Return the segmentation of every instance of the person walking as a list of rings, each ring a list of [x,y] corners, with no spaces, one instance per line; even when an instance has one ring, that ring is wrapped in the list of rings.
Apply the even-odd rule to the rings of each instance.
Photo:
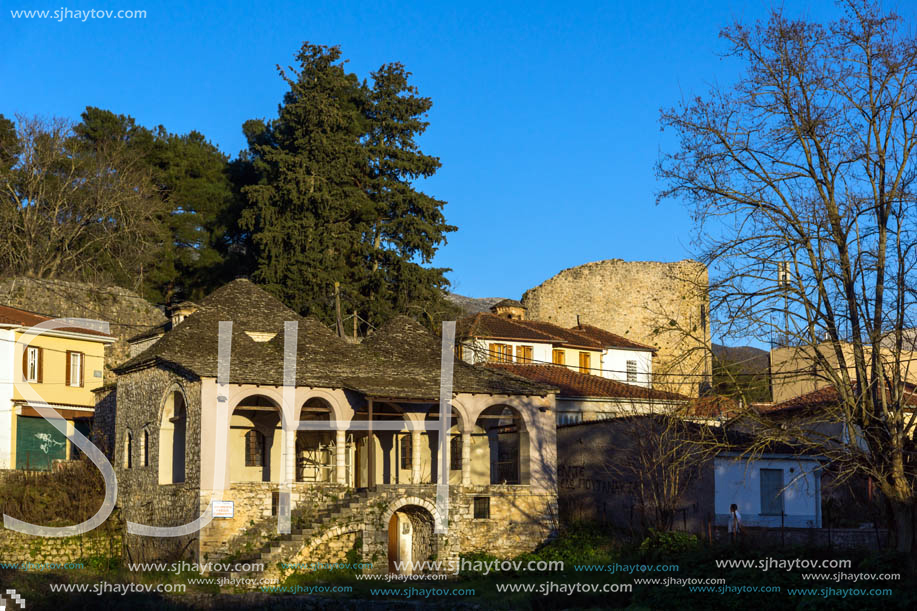
[[[730,517],[729,529],[732,540],[734,543],[738,541],[738,536],[742,531],[741,516],[737,504],[733,503],[730,507],[731,519]]]

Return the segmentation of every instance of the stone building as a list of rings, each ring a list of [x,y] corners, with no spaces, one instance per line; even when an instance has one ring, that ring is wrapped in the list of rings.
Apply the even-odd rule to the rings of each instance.
[[[132,560],[183,556],[212,562],[231,555],[275,567],[278,561],[338,561],[355,550],[379,572],[394,570],[394,560],[454,559],[460,552],[481,551],[509,555],[533,549],[556,528],[555,388],[503,373],[455,361],[449,414],[440,421],[441,340],[407,318],[395,318],[359,345],[343,341],[315,319],[301,317],[246,280],[236,280],[211,294],[160,339],[117,369],[116,464],[120,503],[126,521],[152,526],[176,528],[202,518],[200,525],[165,536],[145,536],[143,527],[132,526],[124,540]],[[278,534],[278,522],[291,506],[291,532]]]
[[[702,263],[691,260],[672,262],[634,262],[612,259],[589,263],[564,270],[536,287],[525,292],[522,299],[529,319],[550,322],[560,326],[591,325],[637,341],[650,344],[658,349],[654,363],[653,387],[695,397],[708,386],[712,367],[708,318],[707,269]]]

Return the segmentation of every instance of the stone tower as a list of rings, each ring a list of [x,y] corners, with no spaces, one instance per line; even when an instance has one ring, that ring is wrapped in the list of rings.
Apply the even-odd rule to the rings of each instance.
[[[529,319],[547,321],[569,328],[579,323],[593,325],[634,340],[655,346],[659,349],[654,362],[654,387],[695,397],[708,384],[711,366],[707,287],[708,283],[707,269],[702,263],[691,260],[672,262],[634,262],[612,259],[589,263],[564,270],[536,287],[525,292],[522,299]]]

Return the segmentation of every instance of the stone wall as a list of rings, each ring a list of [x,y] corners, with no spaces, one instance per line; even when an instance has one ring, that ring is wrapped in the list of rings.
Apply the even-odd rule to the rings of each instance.
[[[200,381],[170,370],[156,368],[132,372],[119,377],[117,391],[116,435],[114,449],[114,463],[119,486],[118,503],[126,520],[154,526],[177,526],[189,523],[199,517],[200,479]],[[177,387],[183,391],[186,403],[185,466],[186,480],[182,483],[159,485],[159,426],[166,393]],[[158,559],[198,558],[198,533],[180,537],[146,537],[135,535],[125,535],[125,552],[129,561],[136,562]],[[129,428],[132,434],[132,468],[127,468],[124,460],[126,432]],[[149,433],[148,459],[145,465],[142,459],[144,430]]]
[[[126,339],[167,321],[162,311],[132,291],[119,287],[98,287],[90,284],[57,280],[43,280],[21,277],[0,279],[0,304],[27,310],[53,317],[75,317],[95,319],[110,322],[112,334],[118,337],[118,341],[106,348],[105,382],[115,379],[111,368],[129,357]]]
[[[41,569],[33,565],[64,564],[77,563],[92,558],[119,558],[122,549],[121,526],[114,520],[84,535],[63,538],[31,536],[0,527],[0,562],[11,563],[28,563],[33,568]],[[44,566],[45,571],[51,567]]]
[[[629,262],[617,259],[589,263],[564,270],[540,285],[525,292],[522,299],[530,319],[547,321],[566,327],[576,326],[578,315],[580,323],[596,326],[636,341],[649,344],[658,348],[654,363],[654,387],[696,396],[711,368],[710,356],[704,345],[709,345],[709,325],[707,288],[708,278],[706,267],[697,261],[685,260],[671,263],[657,262]]]

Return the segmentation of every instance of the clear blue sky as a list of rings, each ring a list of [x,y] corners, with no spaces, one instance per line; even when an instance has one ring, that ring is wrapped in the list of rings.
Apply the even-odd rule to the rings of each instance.
[[[761,0],[705,2],[467,2],[236,2],[160,3],[147,0],[69,1],[0,0],[0,113],[77,117],[87,104],[130,115],[146,126],[164,125],[172,132],[200,131],[232,157],[245,145],[240,126],[249,118],[274,116],[284,90],[274,65],[289,63],[302,41],[340,45],[354,72],[362,76],[386,62],[401,61],[414,75],[414,84],[435,102],[422,148],[442,159],[442,170],[421,188],[447,202],[446,218],[460,228],[438,254],[434,264],[452,268],[453,290],[473,297],[496,296],[515,297],[565,268],[600,259],[677,260],[689,256],[692,225],[686,210],[673,201],[656,207],[654,168],[660,149],[672,146],[671,136],[659,132],[658,108],[675,104],[682,95],[702,94],[710,83],[731,81],[736,66],[720,57],[719,29],[735,20],[748,21],[765,16],[771,3]],[[146,20],[66,20],[12,19],[10,9],[67,9],[146,9]],[[786,5],[815,19],[837,14],[832,1],[810,0]]]

